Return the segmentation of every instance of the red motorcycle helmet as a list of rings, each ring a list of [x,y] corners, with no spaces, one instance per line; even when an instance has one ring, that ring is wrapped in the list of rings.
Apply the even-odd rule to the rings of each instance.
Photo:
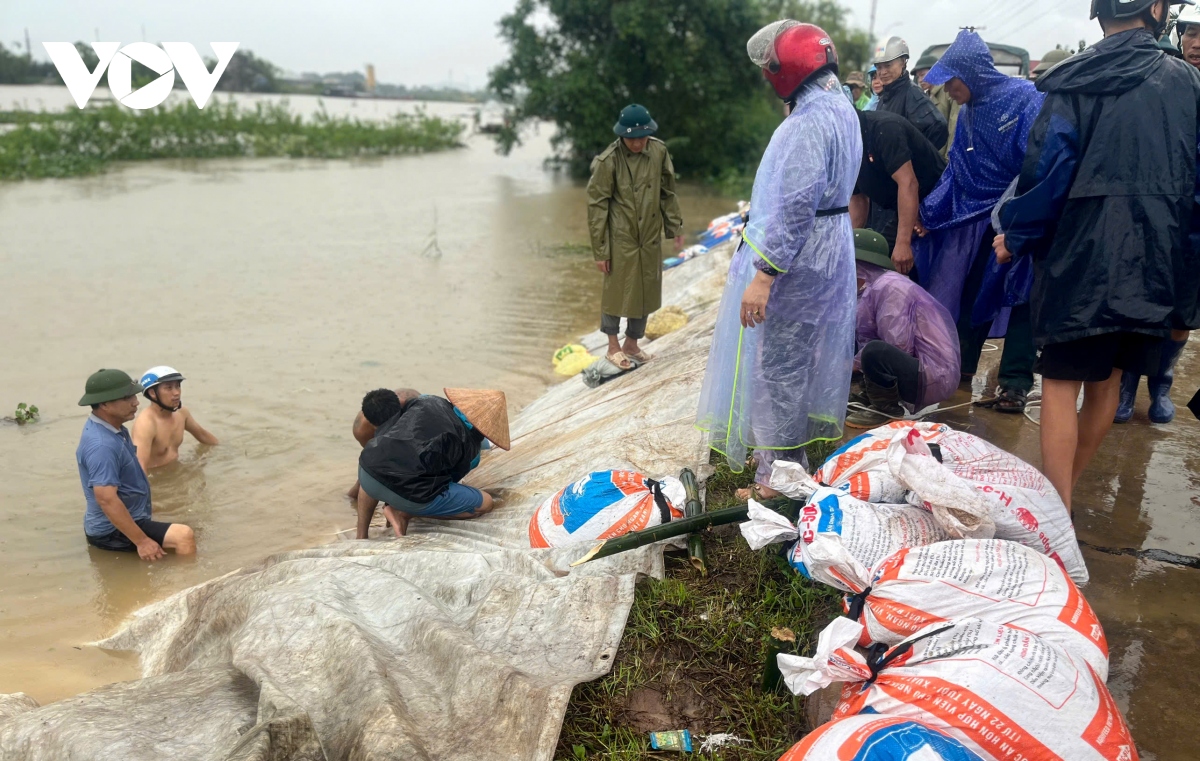
[[[800,23],[785,27],[774,36],[774,43],[769,49],[769,56],[764,62],[754,61],[762,67],[764,76],[773,87],[779,97],[786,100],[791,98],[799,88],[820,71],[828,69],[836,74],[838,70],[838,56],[832,40],[824,30],[812,24]]]

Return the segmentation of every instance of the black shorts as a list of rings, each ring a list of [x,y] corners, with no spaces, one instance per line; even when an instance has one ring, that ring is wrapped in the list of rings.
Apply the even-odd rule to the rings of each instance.
[[[96,537],[85,535],[88,543],[100,549],[121,552],[137,552],[137,547],[119,530],[115,530],[110,533]],[[163,547],[167,530],[174,524],[145,519],[135,521],[136,525],[151,539]]]
[[[1139,333],[1114,332],[1043,346],[1033,371],[1048,379],[1089,382],[1107,381],[1115,368],[1141,375],[1157,374],[1163,338]]]

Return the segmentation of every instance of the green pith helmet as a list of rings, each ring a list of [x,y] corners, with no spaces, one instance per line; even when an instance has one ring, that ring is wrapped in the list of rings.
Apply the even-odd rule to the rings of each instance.
[[[891,260],[888,244],[884,236],[872,230],[866,229],[854,229],[855,259],[861,261],[875,265],[894,272],[895,268]]]
[[[622,109],[618,120],[613,129],[614,133],[620,137],[629,138],[639,138],[654,135],[658,128],[646,107],[636,104],[632,104]]]
[[[1040,76],[1054,66],[1071,56],[1070,52],[1060,49],[1055,49],[1046,53],[1038,64],[1033,70],[1033,74]]]
[[[911,68],[914,73],[920,71],[930,69],[938,62],[939,58],[932,54],[927,54],[919,58],[915,64]]]
[[[94,373],[86,380],[85,393],[79,402],[79,406],[88,406],[121,399],[141,393],[142,387],[123,371],[115,369],[101,369]]]

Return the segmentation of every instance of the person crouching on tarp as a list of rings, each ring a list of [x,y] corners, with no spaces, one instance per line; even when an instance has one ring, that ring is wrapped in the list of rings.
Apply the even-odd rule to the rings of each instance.
[[[385,418],[360,453],[359,475],[357,539],[366,539],[374,511],[380,501],[385,502],[385,515],[397,536],[403,536],[412,517],[459,520],[474,518],[489,512],[495,506],[490,494],[458,482],[478,465],[485,439],[506,451],[511,446],[505,395],[499,391],[446,388],[444,398],[425,394],[404,399],[388,389],[377,390],[373,408],[392,405],[379,416]]]
[[[776,493],[766,487],[775,458],[807,464],[804,447],[813,441],[841,439],[854,351],[855,274],[853,236],[847,209],[861,163],[862,141],[855,109],[843,95],[837,77],[837,52],[827,33],[815,26],[786,20],[764,27],[748,41],[748,53],[781,98],[788,102],[789,114],[773,134],[755,177],[750,217],[731,265],[718,316],[700,401],[697,427],[710,432],[710,447],[724,455],[735,473],[743,470],[749,448],[755,450],[757,496],[766,497]]]
[[[875,428],[949,398],[957,388],[960,371],[960,353],[954,322],[946,308],[917,284],[895,271],[886,239],[877,232],[865,230],[854,230],[857,279],[859,292],[856,319],[856,336],[859,351],[854,363],[863,376],[863,392],[844,422],[851,428]]]

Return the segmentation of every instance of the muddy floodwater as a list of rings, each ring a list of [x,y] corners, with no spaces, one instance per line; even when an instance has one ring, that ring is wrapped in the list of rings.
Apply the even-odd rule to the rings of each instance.
[[[260,560],[271,553],[323,543],[354,523],[344,492],[353,482],[358,448],[349,425],[365,390],[403,385],[437,393],[446,385],[504,388],[515,411],[553,381],[550,359],[554,350],[598,321],[599,283],[587,243],[584,188],[544,170],[550,131],[544,128],[510,157],[499,157],[486,137],[470,137],[464,149],[424,156],[358,161],[233,160],[126,165],[98,177],[0,184],[0,417],[11,415],[19,401],[38,405],[43,419],[31,426],[0,423],[0,693],[25,692],[43,703],[139,675],[135,659],[86,646],[109,633],[133,610],[185,587]],[[155,518],[189,523],[197,532],[199,552],[191,563],[171,557],[153,564],[87,547],[82,531],[83,497],[73,456],[88,410],[76,406],[88,374],[102,367],[119,367],[135,375],[164,363],[184,373],[183,402],[222,443],[203,449],[188,437],[179,463],[151,473]],[[686,185],[680,190],[687,230],[698,231],[734,201]],[[0,87],[0,107],[60,108],[68,102],[64,89]],[[370,118],[415,107],[412,103],[329,100],[327,110]],[[428,103],[429,112],[458,119],[470,115],[465,106]],[[294,111],[312,113],[317,99],[292,97]]]

